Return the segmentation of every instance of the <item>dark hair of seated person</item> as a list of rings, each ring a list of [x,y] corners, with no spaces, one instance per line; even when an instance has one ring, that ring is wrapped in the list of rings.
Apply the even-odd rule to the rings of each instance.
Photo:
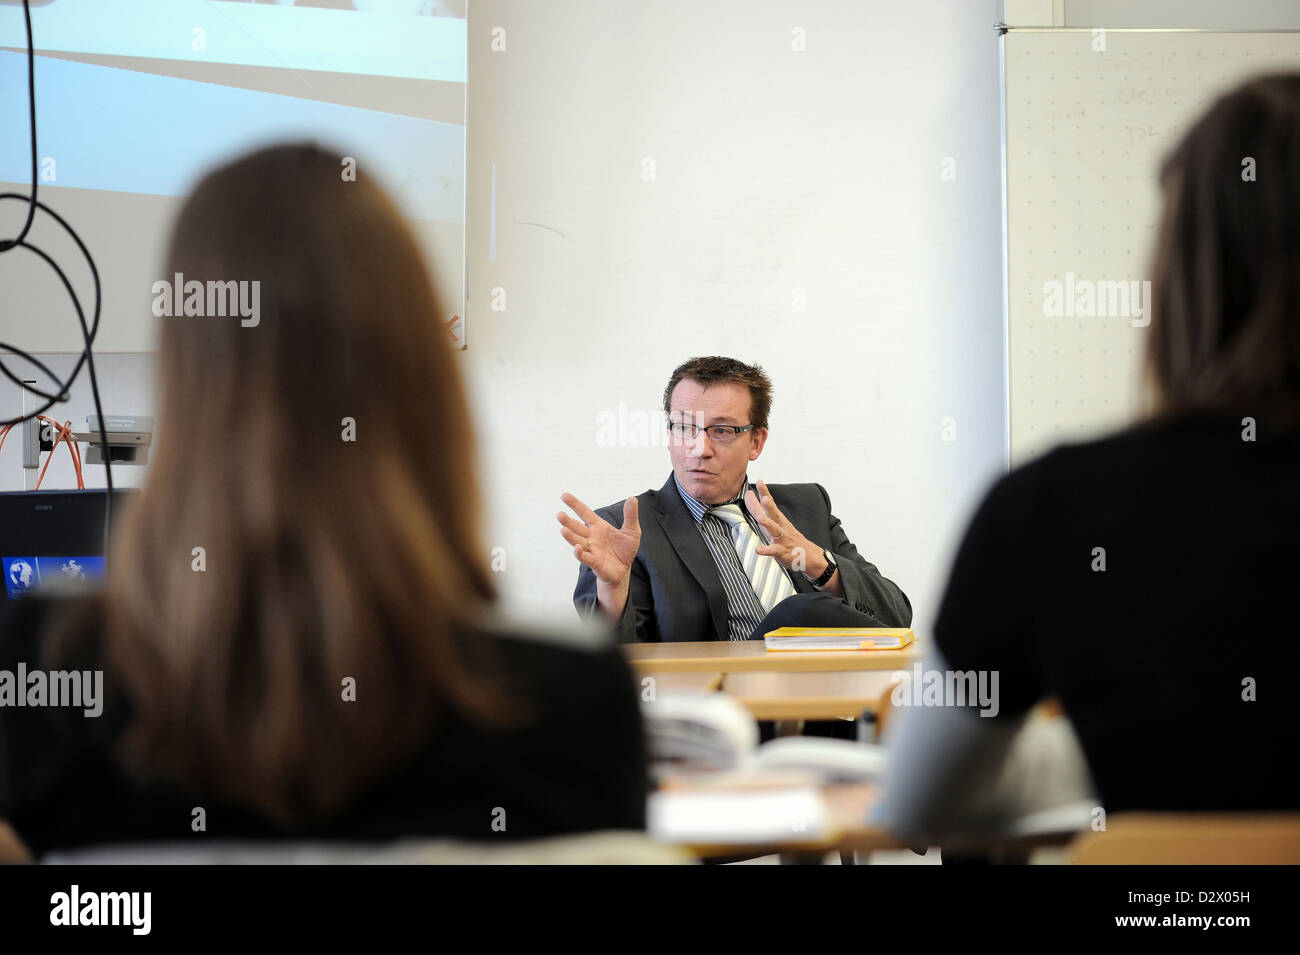
[[[0,662],[36,651],[23,632],[39,627],[44,665],[102,664],[114,703],[101,722],[50,712],[0,712],[0,810],[35,850],[85,842],[189,837],[191,806],[209,806],[207,838],[311,835],[351,840],[423,835],[506,838],[644,826],[645,769],[637,700],[630,671],[615,648],[549,641],[486,622],[497,595],[483,535],[473,422],[445,325],[446,309],[408,224],[361,164],[355,181],[343,178],[343,157],[309,144],[268,147],[210,172],[192,191],[175,224],[162,274],[197,281],[259,281],[260,321],[246,326],[237,316],[160,318],[157,442],[144,486],[114,529],[102,592],[76,600],[19,599],[0,638]],[[41,766],[20,763],[19,751],[40,752]]]
[[[1282,428],[1300,423],[1300,193],[1295,174],[1300,158],[1300,73],[1259,76],[1223,96],[1196,122],[1164,160],[1159,175],[1164,203],[1152,257],[1152,316],[1144,361],[1156,412],[1167,417],[1190,412],[1263,415]]]

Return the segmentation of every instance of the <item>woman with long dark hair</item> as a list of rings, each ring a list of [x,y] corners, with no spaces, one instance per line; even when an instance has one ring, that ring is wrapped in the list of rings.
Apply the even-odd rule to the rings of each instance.
[[[238,282],[258,308],[255,320],[225,310],[160,318],[158,440],[145,487],[115,529],[103,591],[76,599],[30,597],[14,602],[0,635],[0,665],[104,670],[109,704],[99,720],[58,710],[0,709],[0,813],[35,851],[127,840],[306,838],[369,842],[428,835],[501,840],[590,830],[644,828],[645,768],[637,697],[629,669],[616,649],[577,627],[562,640],[525,633],[493,617],[494,582],[481,532],[473,424],[441,318],[444,312],[408,226],[381,190],[363,176],[345,181],[339,156],[307,144],[262,149],[207,175],[189,196],[175,227],[164,272],[187,300],[197,281],[201,307]]]

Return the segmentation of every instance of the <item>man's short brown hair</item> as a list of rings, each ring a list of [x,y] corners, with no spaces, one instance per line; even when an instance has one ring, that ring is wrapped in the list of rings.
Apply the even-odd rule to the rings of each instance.
[[[676,386],[683,380],[693,380],[707,387],[715,383],[732,382],[744,385],[749,389],[751,397],[750,419],[747,423],[759,428],[767,428],[771,405],[771,381],[759,365],[748,365],[731,358],[715,356],[693,358],[679,365],[674,371],[664,392],[663,407],[665,415],[671,414],[671,395]]]

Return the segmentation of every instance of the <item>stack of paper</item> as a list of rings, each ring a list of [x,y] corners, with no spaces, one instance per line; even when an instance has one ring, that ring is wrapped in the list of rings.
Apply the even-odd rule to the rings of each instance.
[[[831,826],[827,806],[820,792],[812,786],[771,790],[726,792],[706,791],[663,791],[649,796],[647,828],[651,836],[660,841],[690,845],[768,844],[792,841],[822,842],[829,839]]]

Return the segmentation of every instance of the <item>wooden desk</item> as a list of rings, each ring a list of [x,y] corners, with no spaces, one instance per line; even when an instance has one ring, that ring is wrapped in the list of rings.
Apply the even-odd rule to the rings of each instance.
[[[841,651],[800,652],[796,651],[768,652],[763,642],[755,640],[628,644],[623,647],[628,659],[639,675],[655,675],[663,673],[710,672],[733,673],[759,671],[791,673],[817,671],[891,671],[910,668],[920,657],[916,642],[901,650]]]
[[[34,861],[26,847],[5,820],[0,820],[0,864],[28,864]]]
[[[861,717],[864,710],[876,712],[882,698],[893,685],[893,672],[885,670],[842,670],[827,672],[753,672],[727,673],[722,680],[721,690],[748,708],[757,720],[810,720]]]
[[[792,832],[788,838],[760,843],[693,843],[683,847],[699,858],[743,858],[780,853],[805,854],[813,861],[831,851],[865,853],[912,848],[913,842],[902,841],[868,821],[870,810],[879,797],[879,788],[872,784],[837,784],[820,787],[827,810],[829,829],[822,837],[810,838]],[[1058,825],[1047,826],[1032,832],[973,833],[963,837],[919,840],[921,845],[938,845],[941,850],[971,855],[1026,857],[1035,849],[1067,845],[1082,832],[1080,820],[1064,820]],[[689,781],[680,781],[674,788],[692,789]]]
[[[720,672],[672,672],[668,673],[657,672],[650,674],[639,674],[639,680],[648,677],[653,679],[656,690],[686,690],[715,691],[721,689],[724,681],[724,674]]]

